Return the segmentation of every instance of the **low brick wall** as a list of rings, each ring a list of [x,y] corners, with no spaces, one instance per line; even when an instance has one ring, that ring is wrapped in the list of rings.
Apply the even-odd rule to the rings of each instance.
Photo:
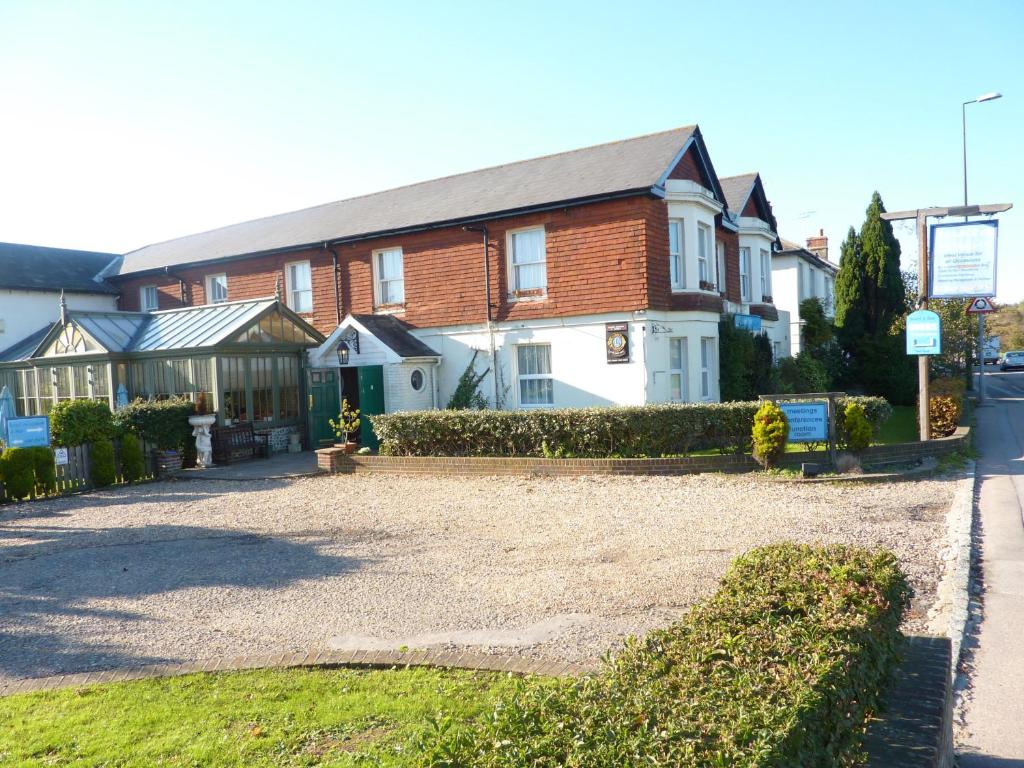
[[[554,459],[523,457],[401,457],[345,454],[339,447],[317,450],[318,469],[334,473],[369,472],[399,474],[434,474],[472,476],[503,475],[547,476],[610,475],[677,475],[710,472],[749,472],[761,468],[749,455],[724,455],[644,459]],[[961,427],[952,436],[931,441],[869,447],[862,455],[862,461],[868,464],[905,462],[928,456],[948,455],[969,445],[970,433],[969,427]],[[803,462],[823,462],[822,453],[787,453],[782,464],[797,467]]]

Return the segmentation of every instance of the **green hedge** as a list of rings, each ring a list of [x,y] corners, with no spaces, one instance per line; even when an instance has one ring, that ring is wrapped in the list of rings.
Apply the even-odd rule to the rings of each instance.
[[[749,451],[754,415],[761,403],[753,402],[701,404],[679,404],[571,409],[542,409],[517,411],[459,410],[401,412],[369,417],[381,442],[381,454],[409,456],[513,456],[598,458],[615,457],[652,457],[684,455],[695,450],[716,449],[724,453]],[[852,397],[840,401],[862,403],[875,430],[891,415],[891,408],[882,398]]]
[[[519,768],[642,766],[652,768],[675,766],[855,766],[867,718],[876,708],[895,662],[900,637],[898,624],[911,594],[892,554],[835,546],[816,548],[786,544],[751,551],[734,562],[714,596],[699,603],[677,624],[628,643],[597,675],[576,680],[526,679],[498,703],[491,716],[466,727],[442,715],[421,741],[424,767]]]
[[[61,401],[54,405],[49,414],[52,443],[58,446],[72,447],[102,440],[109,440],[114,434],[112,414],[107,403],[95,400],[80,399]]]
[[[147,442],[155,444],[159,450],[180,450],[189,442],[193,428],[188,423],[188,418],[195,413],[195,405],[189,400],[181,398],[149,401],[138,399],[119,409],[114,415],[115,428],[122,434],[131,433]]]

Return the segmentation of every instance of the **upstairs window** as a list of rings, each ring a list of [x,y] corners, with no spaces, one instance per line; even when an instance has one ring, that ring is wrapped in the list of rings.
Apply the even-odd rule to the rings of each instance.
[[[711,283],[710,255],[712,239],[710,226],[702,223],[698,223],[698,273],[700,282],[706,284]]]
[[[386,306],[401,305],[405,303],[404,286],[404,262],[402,248],[391,248],[373,252],[373,258],[375,281],[375,298],[377,306]]]
[[[771,260],[769,251],[765,249],[760,249],[761,286],[762,297],[772,295],[771,280]]]
[[[207,303],[212,304],[223,303],[228,301],[228,290],[226,273],[225,274],[211,275],[206,277],[206,293]]]
[[[750,297],[751,248],[742,246],[739,250],[739,260],[740,280],[741,300],[744,302],[750,302]]]
[[[687,339],[683,337],[669,339],[670,363],[669,367],[670,389],[670,399],[674,402],[686,402],[688,398],[687,366],[688,344]]]
[[[726,262],[725,245],[722,241],[716,244],[717,255],[716,262],[716,282],[718,290],[724,294],[726,290]]]
[[[141,311],[145,312],[156,311],[158,308],[158,292],[156,286],[145,286],[140,289],[140,303]]]
[[[675,290],[681,290],[686,288],[685,272],[683,219],[669,219],[669,253],[671,288]]]
[[[286,265],[286,277],[287,287],[286,302],[290,309],[297,313],[311,313],[313,309],[313,300],[310,263],[306,261],[293,262]]]
[[[553,404],[553,379],[551,369],[551,348],[549,344],[517,345],[517,371],[520,406],[540,406]]]
[[[543,295],[547,288],[546,273],[546,260],[545,231],[542,227],[511,232],[508,234],[510,292],[513,297],[534,296]]]

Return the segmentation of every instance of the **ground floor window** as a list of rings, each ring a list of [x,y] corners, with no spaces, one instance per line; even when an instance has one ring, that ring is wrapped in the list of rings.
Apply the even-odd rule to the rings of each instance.
[[[300,407],[299,374],[300,368],[298,356],[270,356],[248,357],[234,356],[221,358],[222,406],[222,415],[225,420],[258,422],[295,421],[299,419]]]
[[[687,370],[688,343],[686,338],[669,338],[669,350],[670,362],[669,366],[670,386],[670,399],[675,402],[684,402],[688,401]]]
[[[48,414],[55,402],[77,399],[92,399],[108,402],[110,395],[110,380],[106,362],[93,362],[57,366],[28,368],[17,371],[14,381],[15,385],[13,393],[18,412],[21,416]]]
[[[701,362],[701,397],[708,400],[711,396],[711,390],[712,374],[714,363],[714,355],[716,347],[715,339],[712,337],[702,337],[700,342]]]
[[[517,345],[517,371],[519,390],[520,405],[526,406],[553,405],[553,379],[551,371],[551,349],[549,344]]]

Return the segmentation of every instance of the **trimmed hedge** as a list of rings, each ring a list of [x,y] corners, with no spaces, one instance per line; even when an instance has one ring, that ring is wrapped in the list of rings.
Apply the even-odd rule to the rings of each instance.
[[[3,484],[7,497],[13,499],[21,499],[29,497],[33,492],[36,484],[35,461],[32,450],[28,448],[6,448],[0,455],[0,480]]]
[[[131,433],[147,442],[155,444],[159,450],[180,450],[189,442],[193,428],[188,423],[188,418],[195,413],[195,405],[189,400],[182,398],[169,398],[171,399],[149,401],[138,399],[119,409],[114,415],[114,425],[121,434]]]
[[[716,766],[848,766],[857,764],[867,718],[877,707],[894,664],[900,639],[899,622],[911,593],[892,553],[833,546],[821,548],[784,544],[751,551],[734,561],[715,595],[697,604],[679,623],[632,641],[596,675],[576,680],[532,678],[521,681],[484,720],[465,726],[442,716],[421,740],[422,765],[432,768],[471,766],[479,768],[646,766]]]
[[[52,443],[59,446],[71,447],[110,439],[114,433],[113,417],[109,407],[105,402],[95,400],[80,399],[59,401],[49,412]]]
[[[723,453],[742,453],[750,450],[753,421],[760,402],[700,404],[663,404],[642,406],[508,411],[478,410],[397,412],[369,417],[381,442],[380,451],[383,455],[406,456],[504,456],[594,458],[622,457],[627,458],[685,455],[696,450],[716,449]],[[842,429],[842,413],[847,402],[862,403],[875,431],[893,412],[883,398],[868,397],[841,398],[836,428]]]

